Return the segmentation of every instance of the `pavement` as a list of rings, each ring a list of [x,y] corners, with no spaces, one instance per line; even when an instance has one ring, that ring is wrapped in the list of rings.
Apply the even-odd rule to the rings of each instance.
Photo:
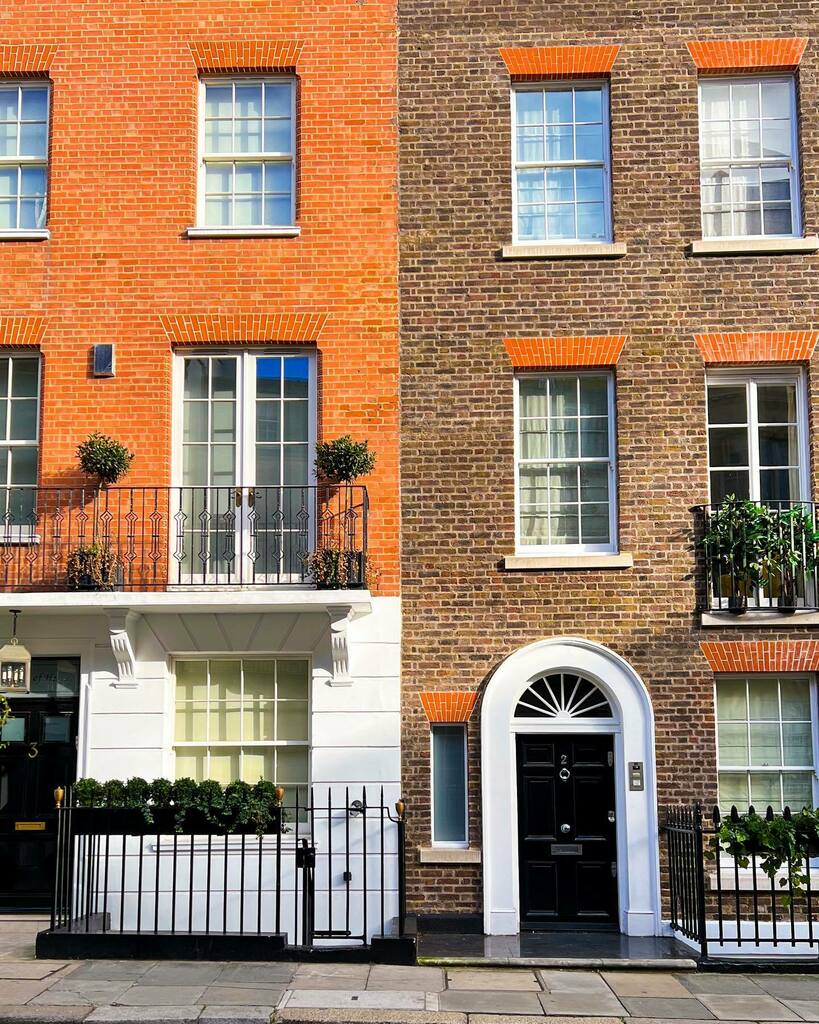
[[[605,970],[504,967],[498,968],[278,962],[50,961],[33,959],[33,936],[43,924],[30,919],[0,918],[0,1023],[21,1022],[111,1024],[325,1024],[530,1024],[538,1018],[546,1024],[686,1024],[706,1020],[763,1024],[785,1021],[819,1021],[819,974],[726,974],[668,970]]]

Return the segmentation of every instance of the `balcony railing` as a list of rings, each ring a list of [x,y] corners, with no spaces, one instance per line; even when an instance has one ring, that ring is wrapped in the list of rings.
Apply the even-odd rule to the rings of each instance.
[[[342,484],[309,486],[138,487],[82,488],[11,488],[0,490],[0,589],[7,591],[121,590],[158,591],[179,587],[267,587],[279,585],[315,585],[334,589],[366,587],[368,497],[365,487]]]
[[[819,505],[809,502],[748,502],[733,499],[718,505],[700,506],[694,509],[698,573],[698,603],[702,611],[729,611],[735,614],[756,610],[768,610],[786,613],[819,608]]]

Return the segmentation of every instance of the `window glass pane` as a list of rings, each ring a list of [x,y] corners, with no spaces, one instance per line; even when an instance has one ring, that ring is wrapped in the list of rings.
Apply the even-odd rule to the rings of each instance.
[[[281,391],[281,359],[277,357],[257,357],[255,361],[256,369],[256,388],[257,398],[279,398]]]
[[[202,748],[177,748],[175,756],[175,775],[176,779],[185,778],[191,778],[198,782],[204,780],[206,776],[206,751]]]
[[[308,398],[309,362],[307,358],[285,358],[284,365],[284,398]]]
[[[215,227],[230,226],[231,220],[231,199],[207,199],[205,205],[205,219],[206,225]]]
[[[604,176],[602,168],[593,168],[585,167],[576,169],[575,173],[576,185],[576,195],[578,203],[602,202],[604,198]]]
[[[764,809],[770,806],[778,810],[782,805],[781,794],[781,774],[777,772],[767,773],[750,773],[751,802],[756,808],[764,813]]]
[[[308,740],[308,714],[306,701],[286,701],[279,704],[277,710],[277,740]]]
[[[209,364],[209,360],[202,358],[184,359],[184,397],[191,399],[204,399],[208,397]]]
[[[216,117],[223,118],[228,118],[232,116],[232,85],[206,85],[206,104],[205,113],[208,118]]]
[[[806,680],[796,680],[782,679],[780,683],[782,716],[783,721],[810,721],[811,717],[810,704],[810,686]]]
[[[308,778],[308,752],[306,747],[279,747],[276,753],[276,782],[282,785],[305,783]]]
[[[209,731],[208,735],[209,743],[240,740],[241,720],[241,704],[238,702],[211,703],[209,718]]]
[[[0,197],[9,196],[16,196],[18,189],[18,167],[4,167],[0,166]]]
[[[570,168],[547,168],[545,174],[546,200],[551,203],[573,202],[575,197],[574,186],[574,171]],[[533,172],[540,183],[540,187],[543,188],[543,176],[541,171]],[[537,199],[528,201],[542,201],[542,193]]]
[[[789,82],[779,81],[767,81],[763,80],[761,84],[762,100],[762,117],[767,118],[789,118],[791,113],[791,88]]]
[[[35,485],[37,481],[37,448],[33,446],[12,449],[11,455],[12,459],[10,483],[14,485]]]
[[[308,686],[309,680],[308,673],[309,663],[305,660],[283,660],[277,660],[277,695],[279,699],[306,699],[308,695]]]
[[[717,686],[717,716],[719,721],[742,721],[747,719],[747,707],[746,682],[743,678],[735,680],[721,680]]]
[[[811,774],[787,772],[782,775],[783,789],[783,805],[797,811],[805,807],[813,808],[815,803],[812,792]]]
[[[748,776],[744,773],[719,772],[719,802],[721,807],[726,810],[734,805],[739,809],[747,808],[749,803]]]
[[[730,87],[728,83],[716,82],[702,82],[700,86],[702,118],[707,121],[727,121],[730,115]]]
[[[608,412],[608,378],[602,377],[581,376],[580,381],[580,414],[584,416],[591,415],[599,415],[606,416]]]
[[[257,401],[256,408],[256,440],[262,442],[278,442],[281,438],[280,413],[280,404],[276,402],[264,401]]]
[[[45,168],[34,166],[25,166],[21,168],[21,194],[28,196],[44,196],[46,187],[46,175]],[[2,170],[0,170],[0,182],[2,182]],[[0,183],[0,194],[2,191],[2,186]]]
[[[12,375],[12,387],[11,391],[12,397],[36,397],[38,393],[39,360],[33,359],[12,359],[11,363]]]
[[[580,122],[602,122],[602,91],[598,89],[576,89],[575,94],[575,121]]]
[[[25,742],[27,718],[24,715],[19,717],[13,717],[7,720],[0,731],[0,742],[9,743]]]
[[[242,197],[236,196],[234,199],[234,224],[237,226],[262,226],[262,214],[263,206],[261,197]]]
[[[576,146],[576,158],[580,160],[603,161],[603,130],[601,125],[587,124],[589,125],[577,125],[575,134]]]
[[[796,500],[799,494],[799,474],[797,469],[765,469],[760,471],[760,498],[764,501],[782,501],[787,502]]]
[[[205,700],[207,696],[207,662],[198,660],[192,661],[180,661],[175,663],[176,689],[177,700]]]
[[[291,96],[292,88],[290,84],[280,85],[265,83],[265,116],[289,116],[291,112]]]
[[[599,503],[608,501],[608,465],[604,463],[592,463],[580,465],[580,497],[583,502],[592,502]]]
[[[211,404],[211,441],[230,442],[235,440],[235,402],[217,401]]]
[[[779,700],[778,681],[774,679],[766,679],[752,678],[748,683],[749,706],[749,716],[751,721],[770,720],[779,720]]]
[[[241,163],[236,165],[235,172],[235,182],[234,186],[236,193],[261,193],[262,189],[262,163]]]
[[[782,754],[779,727],[779,723],[751,723],[750,728],[750,763],[759,766],[770,766],[775,767],[782,765]]]
[[[432,826],[433,842],[466,843],[466,810],[465,729],[461,726],[434,726],[432,730],[433,798],[433,821]]]
[[[18,155],[18,129],[16,124],[4,124],[0,123],[0,156],[14,156]]]
[[[247,117],[260,117],[262,113],[262,85],[239,85],[235,86],[235,115],[242,118]]]
[[[290,196],[285,198],[266,198],[264,202],[264,219],[265,225],[274,227],[281,226],[288,226],[293,222],[292,203]]]
[[[771,120],[763,122],[762,133],[762,156],[768,158],[791,157],[791,126],[790,121]]]
[[[303,401],[284,402],[284,441],[308,441],[308,401]]]
[[[21,120],[44,121],[47,119],[47,98],[48,92],[47,88],[28,87],[22,89]]]
[[[796,386],[788,384],[758,384],[757,392],[758,419],[760,423],[795,423],[797,418],[796,411]]]
[[[759,118],[759,84],[756,80],[751,82],[736,82],[731,85],[731,115],[733,119]]]
[[[210,662],[211,690],[211,700],[225,700],[234,701],[239,699],[241,691],[241,662],[236,660],[214,660]]]
[[[708,416],[710,424],[747,423],[747,390],[745,386],[720,386],[708,385]]]
[[[290,154],[292,146],[292,129],[290,120],[265,120],[264,125],[264,152],[272,154]]]
[[[193,441],[202,442],[207,441],[208,433],[208,405],[203,402],[183,402],[183,440],[187,442]]]
[[[20,156],[26,156],[45,157],[47,153],[47,129],[44,123],[23,123],[20,127],[19,146]]]
[[[794,465],[798,463],[798,448],[796,428],[783,426],[767,426],[759,428],[759,454],[760,464],[768,466],[786,465]]]
[[[180,742],[188,742],[192,741],[203,742],[207,739],[207,704],[203,702],[188,702],[186,703],[177,703],[175,719],[175,741]]]
[[[11,418],[10,439],[15,440],[36,440],[37,434],[37,399],[21,399],[12,401],[11,406]]]
[[[274,749],[245,748],[243,752],[243,781],[252,785],[261,780],[275,781],[275,754]],[[288,794],[286,798],[288,802],[292,799],[292,794]]]
[[[744,766],[748,764],[748,733],[745,724],[727,723],[720,725],[718,732],[718,742],[719,763],[723,766]]]
[[[807,766],[813,762],[812,743],[812,734],[810,721],[803,723],[786,723],[782,725],[783,764],[790,766]]]
[[[748,433],[745,427],[714,427],[709,430],[709,456],[711,465],[716,467],[741,466],[747,466],[749,462]]]
[[[212,360],[212,399],[236,399],[236,382],[237,362],[235,358],[216,358]]]
[[[583,458],[604,457],[608,456],[608,418],[596,417],[580,420],[580,453]]]
[[[279,445],[256,445],[256,475],[257,483],[261,486],[275,486],[281,484],[281,451]]]
[[[211,449],[211,465],[210,484],[214,486],[231,486],[235,480],[235,449],[233,445],[214,445]]]
[[[284,193],[289,197],[292,190],[292,164],[283,162],[267,163],[264,166],[264,188],[267,193]]]
[[[209,762],[209,768],[207,772],[207,777],[224,785],[240,778],[240,752],[238,748],[218,748],[211,748]]]
[[[0,89],[0,121],[16,121],[18,117],[18,91],[17,87]]]
[[[551,377],[549,382],[550,398],[550,413],[552,417],[569,417],[576,416],[578,411],[578,377]]]
[[[515,103],[517,123],[521,125],[544,124],[544,93],[540,91],[517,90],[515,97]]]
[[[792,213],[790,206],[778,207],[775,208],[766,206],[763,210],[763,232],[767,235],[784,235],[791,234],[793,230]]]
[[[206,179],[205,186],[207,194],[232,193],[233,164],[210,164],[206,170]]]
[[[233,122],[229,120],[205,121],[205,151],[209,154],[223,154],[233,152]]]
[[[605,237],[604,208],[602,204],[584,204],[577,207],[577,238],[582,239],[601,239]]]
[[[545,94],[546,124],[571,124],[573,119],[572,114],[572,90],[547,90]]]
[[[283,467],[283,484],[300,486],[308,484],[308,446],[300,444],[289,444],[284,446]]]

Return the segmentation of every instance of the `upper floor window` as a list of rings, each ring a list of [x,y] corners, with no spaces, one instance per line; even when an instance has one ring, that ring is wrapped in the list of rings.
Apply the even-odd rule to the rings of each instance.
[[[702,229],[704,237],[790,236],[800,234],[795,86],[793,77],[727,79],[707,79],[700,82],[700,134]]]
[[[707,383],[710,487],[712,504],[719,504],[728,495],[764,502],[788,502],[808,499],[809,489],[806,478],[807,454],[804,379],[799,371],[782,370],[747,374],[736,372],[710,375]]]
[[[266,79],[207,80],[202,82],[201,155],[199,225],[215,228],[273,228],[294,225],[295,101],[295,80],[280,76]]]
[[[516,434],[517,548],[527,553],[608,552],[616,551],[614,399],[611,373],[560,373],[516,377],[517,430]]]
[[[514,234],[516,242],[605,242],[611,240],[608,93],[606,84],[585,84],[581,85],[527,86],[513,89],[514,151]]]
[[[0,83],[0,231],[21,231],[44,230],[46,222],[49,89],[47,84],[36,82]]]
[[[13,532],[30,528],[33,524],[38,468],[39,399],[40,389],[40,361],[36,355],[14,355],[0,358],[0,539],[8,529]]]

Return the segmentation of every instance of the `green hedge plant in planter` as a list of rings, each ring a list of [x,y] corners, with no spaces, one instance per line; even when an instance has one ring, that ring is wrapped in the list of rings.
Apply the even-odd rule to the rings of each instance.
[[[135,456],[126,446],[107,435],[94,431],[76,450],[81,470],[91,476],[97,477],[102,486],[116,483],[128,472]]]
[[[711,563],[715,580],[719,582],[720,596],[728,598],[728,609],[739,615],[746,610],[748,596],[768,581],[765,569],[771,536],[770,523],[771,510],[764,506],[729,494],[711,515],[702,542],[706,556]]]
[[[78,591],[112,591],[121,585],[120,576],[120,564],[116,556],[107,545],[95,543],[77,548],[68,556],[66,567],[66,577],[69,588]]]
[[[770,517],[770,531],[764,561],[768,579],[767,596],[776,599],[779,610],[785,612],[794,612],[798,606],[800,573],[810,574],[815,573],[818,559],[819,535],[812,517],[802,505],[795,505],[789,508],[772,510]]]

